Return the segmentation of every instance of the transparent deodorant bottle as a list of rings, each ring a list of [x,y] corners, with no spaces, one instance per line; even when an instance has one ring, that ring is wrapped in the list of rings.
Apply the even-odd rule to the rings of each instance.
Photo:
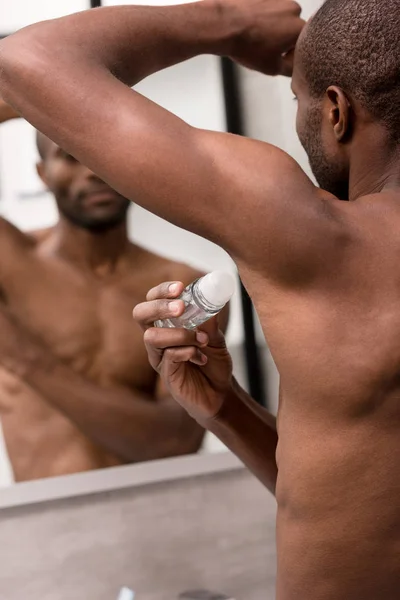
[[[180,317],[161,320],[155,322],[155,327],[170,328],[179,328],[194,329],[220,312],[233,295],[235,284],[233,276],[231,274],[221,271],[213,271],[188,285],[179,297],[185,303],[185,312]]]

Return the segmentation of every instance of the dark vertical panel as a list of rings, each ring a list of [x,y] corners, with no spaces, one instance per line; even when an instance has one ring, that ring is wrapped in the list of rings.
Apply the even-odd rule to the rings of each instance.
[[[93,8],[100,7],[102,3],[101,4],[101,0],[90,0],[90,7]]]
[[[256,339],[254,309],[250,297],[241,282],[241,296],[245,335],[245,360],[250,394],[258,403],[264,406],[268,406],[268,400],[266,392],[266,375],[263,371]],[[228,132],[239,135],[244,135],[244,129],[239,87],[237,69],[233,62],[227,58],[221,58],[221,64],[227,128]]]

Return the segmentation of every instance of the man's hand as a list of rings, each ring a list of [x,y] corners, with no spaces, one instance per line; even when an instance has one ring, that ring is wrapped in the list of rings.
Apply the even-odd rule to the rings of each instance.
[[[293,51],[299,36],[304,26],[305,22],[300,18],[301,8],[295,1],[289,0],[220,0],[220,8],[237,13],[239,18],[244,25],[243,32],[239,34],[233,44],[231,58],[237,62],[249,68],[260,71],[268,75],[284,75],[291,76],[293,65]]]
[[[153,288],[147,295],[147,302],[137,305],[133,312],[133,317],[145,331],[144,339],[151,365],[161,376],[171,395],[194,418],[201,424],[215,417],[221,409],[232,387],[232,361],[226,346],[224,337],[218,326],[217,317],[200,326],[202,330],[190,331],[182,328],[154,328],[153,324],[156,320],[180,316],[184,311],[183,301],[175,300],[182,292],[185,286],[180,282],[168,282]]]
[[[137,305],[133,313],[134,318],[145,331],[144,339],[151,365],[160,374],[172,397],[200,424],[215,435],[238,456],[272,493],[276,492],[277,468],[275,456],[278,441],[275,418],[255,403],[235,381],[232,375],[232,360],[226,347],[223,334],[219,331],[216,317],[205,323],[196,331],[175,328],[154,328],[153,324],[155,320],[180,316],[184,311],[183,301],[175,300],[185,288],[181,282],[164,283],[150,291],[147,296],[147,302]]]

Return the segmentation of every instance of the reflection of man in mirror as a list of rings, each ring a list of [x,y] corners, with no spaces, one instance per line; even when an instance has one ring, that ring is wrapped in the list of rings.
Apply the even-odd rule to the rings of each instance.
[[[304,30],[299,6],[290,0],[209,0],[171,7],[121,6],[85,12],[29,27],[0,43],[1,91],[30,120],[133,201],[138,195],[144,207],[220,244],[235,258],[258,313],[281,377],[281,393],[277,424],[233,380],[220,334],[210,329],[202,342],[191,331],[150,329],[145,333],[151,362],[164,376],[177,400],[235,451],[275,494],[278,502],[277,533],[278,562],[277,599],[283,600],[398,600],[400,596],[400,303],[400,0],[327,0]],[[268,143],[193,128],[129,88],[144,77],[193,56],[205,53],[231,56],[239,62],[272,75],[293,72],[292,89],[298,100],[297,131],[322,189],[316,187],[290,156]],[[171,296],[168,284],[152,294],[156,309],[136,318],[146,327],[158,316],[157,306]]]
[[[200,275],[192,269],[157,256],[131,243],[127,236],[127,212],[130,203],[46,137],[38,133],[38,149],[41,157],[37,172],[56,199],[60,217],[55,227],[26,235],[4,220],[0,220],[1,237],[0,280],[2,297],[0,335],[8,341],[0,356],[0,414],[6,445],[16,481],[20,481],[196,452],[202,442],[203,430],[171,399],[149,366],[139,327],[131,321],[132,306],[144,299],[148,289],[163,279],[183,278],[187,283]],[[0,122],[15,116],[6,104],[0,102]]]

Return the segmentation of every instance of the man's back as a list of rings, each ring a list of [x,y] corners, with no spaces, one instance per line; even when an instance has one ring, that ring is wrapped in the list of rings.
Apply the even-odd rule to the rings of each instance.
[[[281,393],[278,421],[279,440],[277,450],[278,476],[276,494],[278,505],[278,597],[287,600],[294,598],[370,600],[394,600],[398,598],[400,586],[400,450],[398,439],[400,420],[399,400],[400,394],[400,273],[398,266],[400,251],[400,194],[385,193],[342,205],[344,219],[343,232],[335,255],[326,256],[326,275],[305,291],[266,295],[258,301],[257,308],[281,376]],[[256,298],[269,282],[249,284],[250,294]]]
[[[27,331],[47,347],[55,357],[85,379],[109,390],[111,402],[114,390],[131,390],[155,402],[157,395],[155,374],[149,366],[139,327],[131,319],[132,305],[144,299],[147,290],[162,278],[172,278],[174,273],[188,282],[196,275],[192,269],[164,259],[129,243],[114,270],[106,266],[95,271],[63,255],[57,244],[57,228],[35,235],[25,236],[7,223],[2,222],[3,246],[8,245],[7,264],[2,271],[1,291],[8,308],[23,332]],[[24,371],[11,373],[5,363],[0,369],[0,413],[6,442],[17,481],[109,466],[126,462],[119,456],[106,450],[83,434],[72,420],[24,381]],[[24,348],[24,339],[14,339],[13,343]],[[148,440],[156,449],[158,440]]]

